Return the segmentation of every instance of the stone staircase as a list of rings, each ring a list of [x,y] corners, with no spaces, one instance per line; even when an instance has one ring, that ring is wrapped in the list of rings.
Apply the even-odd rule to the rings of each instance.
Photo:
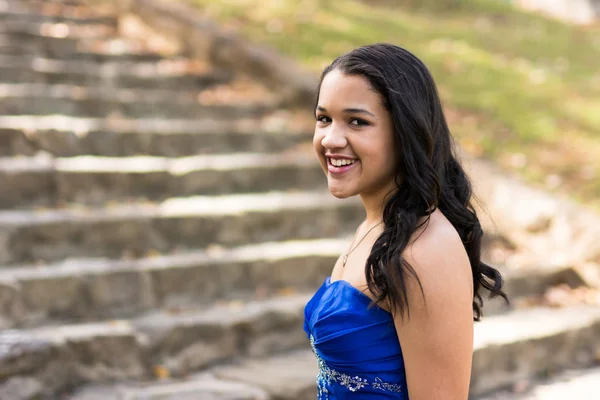
[[[145,38],[123,35],[119,18],[110,7],[86,5],[80,1],[0,0],[0,305],[0,399],[115,399],[315,399],[317,366],[302,328],[304,303],[327,276],[364,214],[357,200],[339,201],[328,194],[321,170],[310,151],[311,125],[293,111],[280,108],[277,95],[235,71],[225,71],[179,53],[151,49]],[[542,266],[519,271],[502,266],[515,307],[506,309],[491,301],[483,322],[477,324],[473,372],[473,396],[511,387],[527,379],[594,364],[600,355],[600,308],[581,304],[558,308],[539,305],[526,308],[555,284],[584,285],[569,270]],[[497,263],[493,255],[520,251],[499,233],[487,237],[486,248],[489,261]]]

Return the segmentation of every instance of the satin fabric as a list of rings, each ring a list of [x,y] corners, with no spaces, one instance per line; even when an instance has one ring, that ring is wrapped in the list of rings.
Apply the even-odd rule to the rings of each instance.
[[[313,347],[320,370],[317,380],[319,400],[353,400],[364,399],[373,400],[394,399],[408,400],[404,363],[401,348],[391,314],[376,305],[369,307],[371,299],[348,282],[343,280],[332,281],[329,276],[305,306],[305,314],[304,329]]]

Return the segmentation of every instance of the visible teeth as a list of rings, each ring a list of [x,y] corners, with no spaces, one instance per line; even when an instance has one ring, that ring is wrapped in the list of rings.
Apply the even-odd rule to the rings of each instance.
[[[331,161],[332,165],[337,166],[337,167],[349,165],[354,163],[355,161],[356,160],[340,159],[331,159]]]

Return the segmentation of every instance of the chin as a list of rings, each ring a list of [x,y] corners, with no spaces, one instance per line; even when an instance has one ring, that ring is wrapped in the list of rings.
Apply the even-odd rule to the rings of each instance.
[[[352,191],[345,188],[338,188],[330,186],[329,185],[329,190],[331,194],[335,197],[339,199],[345,199],[353,196],[357,194]]]

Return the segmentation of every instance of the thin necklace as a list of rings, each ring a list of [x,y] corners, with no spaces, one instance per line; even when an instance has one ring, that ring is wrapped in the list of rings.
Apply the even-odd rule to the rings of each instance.
[[[366,232],[359,241],[356,245],[356,246],[352,247],[356,238],[358,231],[356,232],[352,242],[350,251],[344,254],[343,259],[343,268],[346,265],[348,257],[360,244],[370,232],[382,223],[384,221],[380,221]]]

